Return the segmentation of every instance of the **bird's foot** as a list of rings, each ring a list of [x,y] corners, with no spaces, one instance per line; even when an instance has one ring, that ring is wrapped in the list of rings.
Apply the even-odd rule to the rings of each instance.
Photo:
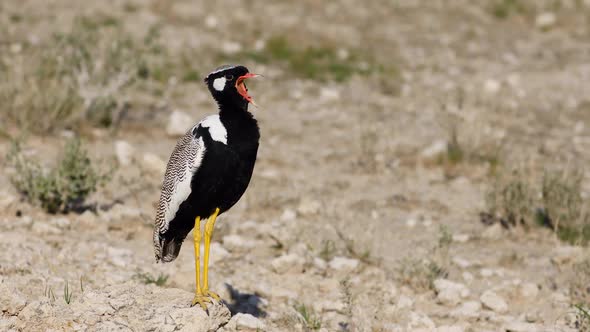
[[[207,311],[207,303],[211,303],[212,301],[210,297],[206,295],[202,294],[195,294],[195,296],[192,302],[191,306],[196,306],[194,305],[199,304],[204,311]]]
[[[212,291],[208,290],[204,290],[203,293],[204,295],[214,299],[215,300],[219,302],[221,300],[220,296],[216,293]]]

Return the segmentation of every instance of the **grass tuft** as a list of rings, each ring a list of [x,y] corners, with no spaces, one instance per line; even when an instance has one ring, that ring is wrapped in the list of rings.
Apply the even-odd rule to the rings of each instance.
[[[134,276],[135,279],[137,279],[144,284],[154,284],[161,287],[165,285],[167,282],[169,278],[169,276],[161,273],[156,277],[149,273],[139,272],[137,272]]]
[[[109,172],[100,172],[88,156],[87,152],[82,146],[81,141],[75,138],[65,144],[63,155],[55,167],[48,170],[43,169],[37,161],[29,158],[23,153],[19,142],[14,142],[12,148],[7,157],[8,164],[15,169],[11,177],[11,181],[18,191],[26,197],[30,202],[38,204],[49,213],[76,211],[83,209],[86,198],[110,177]]]
[[[321,319],[318,314],[316,314],[314,310],[304,304],[300,303],[294,306],[294,310],[295,309],[299,315],[301,321],[305,326],[306,330],[319,330],[322,325]]]

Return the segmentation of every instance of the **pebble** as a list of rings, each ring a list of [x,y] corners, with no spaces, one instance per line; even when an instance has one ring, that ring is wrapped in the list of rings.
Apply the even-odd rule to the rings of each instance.
[[[434,281],[434,286],[437,293],[437,301],[440,303],[451,306],[455,306],[460,303],[462,298],[466,298],[470,293],[469,289],[464,285],[460,283],[454,282],[444,279],[438,279]]]
[[[265,329],[265,324],[259,319],[250,314],[244,313],[238,313],[232,317],[228,325],[233,327],[232,321],[236,322],[235,323],[235,330],[252,330],[256,331]]]
[[[187,114],[181,111],[175,110],[170,115],[166,130],[167,135],[174,137],[178,137],[184,135],[190,128],[190,124],[194,122],[192,118]]]
[[[469,241],[470,239],[470,235],[468,234],[454,234],[452,237],[453,242],[460,243],[465,243]]]
[[[535,332],[539,331],[539,328],[537,324],[530,323],[524,322],[512,322],[507,324],[503,327],[502,331],[511,332]]]
[[[484,91],[490,94],[495,94],[499,92],[501,85],[502,84],[498,81],[493,79],[487,79],[484,83]]]
[[[464,332],[465,330],[466,329],[462,326],[456,325],[443,325],[445,326],[441,326],[437,327],[436,332]]]
[[[230,256],[230,253],[218,242],[212,242],[210,246],[210,265],[214,265],[218,262],[222,261],[226,258]]]
[[[320,202],[316,200],[304,199],[303,198],[297,209],[297,211],[303,215],[314,215],[320,212],[322,206]]]
[[[460,257],[453,257],[452,259],[452,263],[459,267],[463,269],[470,267],[473,264],[467,260]]]
[[[62,232],[60,229],[47,223],[38,221],[33,223],[32,228],[31,228],[33,232],[42,235],[52,235],[61,234]]]
[[[321,271],[322,271],[326,270],[327,266],[327,262],[323,259],[318,257],[315,257],[313,260],[313,266],[317,269]]]
[[[131,144],[123,140],[119,140],[114,143],[115,154],[118,162],[121,166],[127,166],[131,164],[133,157],[135,149]]]
[[[280,220],[286,222],[295,220],[297,216],[297,214],[294,210],[290,209],[285,209],[281,215],[280,218]]]
[[[274,271],[280,274],[283,274],[288,272],[293,273],[299,273],[303,272],[304,268],[305,260],[301,256],[294,254],[285,254],[272,260],[271,265]]]
[[[399,296],[397,301],[396,306],[397,309],[412,308],[414,303],[413,299],[403,294]]]
[[[251,241],[246,239],[238,235],[225,235],[222,240],[224,247],[228,249],[230,251],[237,251],[254,248],[255,244]]]
[[[440,139],[434,142],[430,145],[421,151],[420,155],[423,159],[430,160],[435,158],[445,153],[446,153],[448,146],[448,142],[445,140]]]
[[[449,313],[451,317],[462,318],[478,318],[482,307],[481,303],[477,301],[468,301],[463,303]]]
[[[435,329],[436,327],[433,321],[425,314],[418,312],[410,312],[410,316],[408,325],[407,326],[408,329],[415,329],[422,328],[431,329]]]
[[[498,313],[504,313],[508,311],[508,306],[505,300],[500,296],[493,291],[487,290],[481,295],[480,300],[482,302],[483,306],[494,311]]]
[[[521,285],[519,290],[522,297],[532,299],[536,298],[539,292],[539,289],[537,285],[533,283],[525,283]]]
[[[335,256],[328,264],[330,268],[336,271],[343,272],[350,272],[357,268],[359,264],[359,260],[353,258],[349,258],[340,256]]]
[[[535,25],[540,29],[544,29],[542,30],[548,29],[555,25],[556,21],[556,15],[552,12],[545,12],[538,14],[535,20]]]

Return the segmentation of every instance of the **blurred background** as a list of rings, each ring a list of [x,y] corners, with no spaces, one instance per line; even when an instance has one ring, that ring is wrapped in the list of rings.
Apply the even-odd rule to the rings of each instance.
[[[163,319],[167,312],[188,306],[194,286],[193,247],[185,244],[177,260],[168,265],[154,264],[151,232],[165,166],[178,137],[205,116],[218,111],[202,80],[211,70],[225,63],[241,63],[265,78],[249,82],[249,91],[261,108],[251,109],[261,128],[261,146],[251,185],[241,201],[218,221],[212,249],[211,287],[220,293],[234,316],[226,327],[272,331],[589,331],[590,327],[590,254],[589,175],[584,171],[590,159],[590,0],[486,0],[262,1],[116,0],[110,1],[24,0],[0,2],[0,305],[0,330],[116,330],[170,329],[193,326],[197,308]],[[108,301],[126,299],[121,306]]]

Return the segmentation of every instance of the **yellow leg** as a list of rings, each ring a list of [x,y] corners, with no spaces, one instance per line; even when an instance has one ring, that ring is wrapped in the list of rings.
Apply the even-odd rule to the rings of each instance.
[[[195,217],[195,225],[193,231],[194,240],[195,262],[195,273],[196,289],[195,296],[192,302],[192,307],[198,303],[205,311],[207,310],[206,303],[211,302],[209,298],[203,294],[203,290],[201,286],[200,279],[201,281],[200,272],[200,246],[201,238],[200,221],[200,217]]]
[[[213,232],[216,219],[220,211],[218,207],[214,212],[208,219],[205,225],[205,241],[204,264],[204,275],[203,290],[203,294],[211,297],[218,301],[220,300],[219,295],[209,290],[208,283],[208,275],[209,255],[211,239]]]

